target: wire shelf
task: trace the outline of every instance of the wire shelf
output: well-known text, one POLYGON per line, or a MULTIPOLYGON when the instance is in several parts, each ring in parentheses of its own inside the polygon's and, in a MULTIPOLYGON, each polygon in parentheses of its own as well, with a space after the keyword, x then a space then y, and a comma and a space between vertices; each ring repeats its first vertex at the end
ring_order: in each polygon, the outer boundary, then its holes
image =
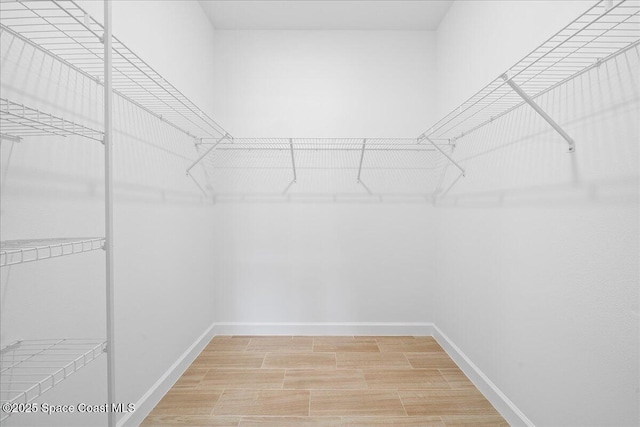
MULTIPOLYGON (((419 144, 416 138, 237 138, 232 141, 225 141, 215 144, 201 144, 199 150, 205 155, 200 163, 204 173, 206 184, 200 187, 206 195, 220 196, 257 195, 269 196, 346 194, 357 195, 414 195, 431 197, 438 193, 441 184, 440 179, 449 161, 433 145, 419 144)), ((450 151, 450 146, 442 144, 443 149, 450 151)))
POLYGON ((505 73, 494 80, 423 133, 420 138, 427 137, 435 141, 444 140, 452 142, 478 129, 524 104, 523 99, 511 89, 506 80, 510 80, 516 84, 531 98, 535 98, 547 92, 609 59, 640 44, 640 3, 636 0, 626 0, 611 2, 601 0, 521 60, 505 73))
MULTIPOLYGON (((41 340, 28 340, 18 341, 0 350, 0 391, 2 403, 19 403, 25 404, 31 402, 86 365, 100 356, 107 349, 105 340, 85 339, 45 339, 41 340)), ((11 414, 3 412, 1 420, 8 418, 11 414)))
POLYGON ((0 267, 64 256, 102 249, 105 241, 105 238, 93 237, 76 237, 74 238, 27 239, 17 240, 9 240, 0 242, 0 267))
MULTIPOLYGON (((66 64, 99 82, 104 82, 104 48, 102 40, 104 27, 72 0, 3 0, 0 4, 0 29, 21 39, 37 48, 44 50, 66 64)), ((112 42, 113 61, 112 66, 112 79, 114 92, 122 96, 193 137, 218 137, 228 134, 225 130, 122 42, 114 36, 112 42)))
POLYGON ((102 141, 103 137, 103 132, 89 128, 71 121, 16 103, 4 98, 0 98, 0 134, 6 139, 18 141, 23 137, 36 136, 46 136, 55 135, 64 137, 73 135, 77 135, 98 141, 102 141))

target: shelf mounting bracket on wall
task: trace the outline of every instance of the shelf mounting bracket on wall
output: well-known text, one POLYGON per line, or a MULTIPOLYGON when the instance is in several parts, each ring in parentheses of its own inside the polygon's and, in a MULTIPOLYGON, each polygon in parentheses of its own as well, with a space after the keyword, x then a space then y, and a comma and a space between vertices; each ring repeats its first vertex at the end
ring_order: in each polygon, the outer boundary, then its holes
POLYGON ((509 77, 507 73, 504 73, 501 77, 512 89, 515 92, 529 105, 546 121, 566 140, 569 146, 568 151, 572 154, 575 150, 575 142, 564 130, 560 125, 556 122, 527 94, 509 77))
POLYGON ((361 182, 360 177, 361 177, 361 173, 363 161, 366 145, 366 139, 367 138, 363 139, 361 154, 358 172, 357 179, 357 183, 359 183, 361 182))
POLYGON ((190 170, 194 167, 211 152, 224 140, 230 138, 230 135, 227 133, 216 141, 212 146, 208 149, 196 160, 186 169, 186 174, 190 176, 190 170))
POLYGON ((18 136, 14 136, 0 133, 0 141, 3 140, 9 141, 10 142, 14 142, 18 143, 22 141, 22 138, 18 136))
POLYGON ((421 140, 425 139, 435 147, 443 156, 447 158, 449 162, 455 166, 461 172, 460 176, 465 177, 466 177, 466 173, 464 169, 449 155, 436 144, 428 137, 424 134, 418 138, 418 142, 419 144, 421 140))
POLYGON ((296 183, 297 181, 297 177, 296 170, 294 153, 293 144, 293 140, 291 139, 289 139, 290 150, 291 154, 292 165, 293 175, 293 183, 296 183))

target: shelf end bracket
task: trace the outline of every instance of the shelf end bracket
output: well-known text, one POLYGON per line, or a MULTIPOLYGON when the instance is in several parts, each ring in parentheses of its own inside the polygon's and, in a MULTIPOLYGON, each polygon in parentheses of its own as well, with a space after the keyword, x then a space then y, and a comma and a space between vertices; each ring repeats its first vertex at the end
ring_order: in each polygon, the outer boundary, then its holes
POLYGON ((230 134, 225 134, 220 138, 208 149, 196 160, 187 168, 186 173, 189 174, 190 170, 194 167, 211 152, 216 148, 218 144, 222 142, 224 140, 230 138, 230 134))
POLYGON ((360 183, 361 181, 361 173, 363 162, 366 145, 367 140, 365 139, 363 139, 363 140, 360 159, 358 173, 357 178, 357 182, 360 183))
POLYGON ((291 156, 292 165, 293 175, 293 183, 295 183, 297 182, 297 178, 295 162, 294 151, 293 143, 293 139, 289 139, 290 150, 291 156))
POLYGON ((22 138, 18 136, 14 136, 6 134, 0 133, 0 140, 4 140, 18 143, 22 141, 22 138))
POLYGON ((505 72, 501 77, 512 89, 515 92, 529 105, 547 122, 553 127, 555 131, 559 133, 567 142, 569 146, 568 151, 572 154, 575 150, 575 142, 564 130, 558 123, 554 120, 519 86, 505 72))
POLYGON ((447 158, 449 162, 455 166, 461 173, 461 177, 466 177, 466 171, 449 155, 436 144, 428 137, 422 134, 419 138, 419 142, 423 139, 425 139, 435 147, 443 156, 447 158))

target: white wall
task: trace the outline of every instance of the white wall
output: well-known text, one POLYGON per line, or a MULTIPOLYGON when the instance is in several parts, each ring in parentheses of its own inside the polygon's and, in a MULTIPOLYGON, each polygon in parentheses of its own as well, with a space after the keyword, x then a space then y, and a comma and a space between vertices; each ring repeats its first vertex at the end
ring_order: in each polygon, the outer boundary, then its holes
MULTIPOLYGON (((576 140, 576 154, 568 155, 564 141, 526 107, 458 141, 455 156, 469 172, 437 210, 438 288, 433 320, 537 426, 638 426, 638 339, 638 160, 639 62, 636 48, 537 100, 576 140)), ((590 5, 581 2, 455 2, 438 31, 439 108, 443 114, 469 96, 590 5)))
MULTIPOLYGON (((638 110, 638 51, 632 51, 539 100, 576 139, 577 151, 572 157, 548 126, 524 109, 460 142, 455 154, 468 170, 468 176, 436 210, 425 204, 379 203, 251 203, 204 205, 183 171, 195 154, 189 140, 121 101, 116 101, 116 278, 119 401, 135 403, 212 322, 434 322, 538 425, 637 425, 638 415, 638 110)), ((448 111, 520 58, 586 7, 584 2, 455 2, 437 34, 426 32, 339 32, 219 31, 214 33, 196 2, 138 2, 114 3, 114 33, 236 136, 317 137, 416 136, 448 111)), ((2 145, 2 239, 51 235, 102 235, 102 151, 99 144, 71 138, 62 145, 43 139, 2 145)), ((2 270, 2 341, 33 336, 102 334, 102 255, 98 252, 2 270)), ((3 58, 2 94, 99 127, 99 89, 15 43, 3 58)), ((47 395, 47 401, 104 400, 103 360, 47 395)), ((44 423, 87 425, 87 418, 47 418, 44 423)), ((98 18, 101 14, 98 2, 82 2, 98 18)), ((11 423, 29 425, 33 420, 13 418, 11 423)))
POLYGON ((261 204, 220 204, 216 212, 218 255, 215 263, 219 274, 216 298, 216 321, 224 323, 394 323, 423 322, 429 319, 431 289, 423 283, 433 278, 434 232, 430 223, 432 212, 427 204, 261 204))
POLYGON ((416 137, 423 125, 433 119, 435 104, 432 96, 435 80, 435 33, 426 31, 217 31, 214 47, 217 62, 212 76, 217 91, 225 101, 219 120, 230 125, 236 137, 416 137))
MULTIPOLYGON (((135 403, 213 322, 214 272, 210 261, 214 256, 212 205, 202 203, 200 193, 183 171, 196 156, 193 140, 118 98, 114 100, 115 225, 114 248, 115 264, 117 401, 135 403)), ((2 143, 2 216, 2 239, 38 237, 104 235, 103 190, 103 150, 100 143, 76 138, 29 138, 18 144, 2 143)), ((96 252, 12 267, 2 270, 2 336, 3 342, 21 338, 104 336, 104 252, 96 252)), ((114 33, 180 89, 215 116, 209 71, 215 59, 209 47, 215 34, 197 2, 113 2, 114 33)), ((2 95, 93 126, 101 127, 101 88, 3 34, 2 95)), ((89 402, 98 404, 106 402, 105 363, 104 359, 57 386, 39 400, 52 403, 89 402)), ((40 417, 40 425, 104 425, 105 416, 40 417)), ((11 417, 6 425, 36 425, 34 417, 11 417)), ((81 3, 101 21, 101 2, 81 3)))
MULTIPOLYGON (((216 209, 217 280, 216 305, 216 322, 284 322, 297 323, 320 322, 416 322, 429 320, 430 288, 421 285, 433 276, 433 230, 430 226, 430 210, 424 200, 418 204, 333 202, 332 195, 350 186, 347 182, 328 188, 322 203, 312 197, 305 203, 259 203, 219 204, 216 209)), ((434 120, 435 37, 432 32, 408 31, 217 31, 215 42, 217 64, 213 78, 226 103, 219 120, 229 124, 236 137, 415 137, 424 125, 434 120)), ((298 187, 324 176, 312 176, 313 170, 298 170, 298 187)), ((356 169, 348 182, 364 193, 363 188, 356 183, 356 169)))

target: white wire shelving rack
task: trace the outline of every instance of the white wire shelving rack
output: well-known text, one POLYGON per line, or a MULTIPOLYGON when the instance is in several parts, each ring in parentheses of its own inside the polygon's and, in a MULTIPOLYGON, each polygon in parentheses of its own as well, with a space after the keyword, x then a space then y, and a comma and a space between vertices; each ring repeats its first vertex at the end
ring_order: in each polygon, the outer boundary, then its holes
POLYGON ((443 142, 454 145, 456 141, 527 103, 554 128, 567 143, 569 152, 575 151, 575 142, 568 133, 535 102, 536 98, 554 89, 568 81, 637 46, 640 42, 640 3, 636 0, 601 0, 518 62, 432 126, 418 137, 419 143, 432 142, 443 142))
MULTIPOLYGON (((26 404, 33 401, 44 393, 100 356, 107 349, 105 340, 87 339, 44 339, 42 340, 24 340, 15 342, 0 350, 0 392, 2 404, 26 404)), ((2 411, 0 422, 6 419, 12 414, 2 411)))
MULTIPOLYGON (((104 26, 85 11, 74 0, 3 0, 0 4, 0 30, 16 37, 52 56, 100 84, 105 82, 104 54, 104 26)), ((170 125, 195 138, 232 138, 223 128, 178 89, 169 82, 121 41, 113 35, 112 39, 112 52, 113 56, 111 66, 113 91, 170 125)))
MULTIPOLYGON (((0 266, 7 266, 101 249, 105 250, 106 290, 106 340, 55 340, 21 341, 2 350, 2 401, 26 403, 34 399, 103 353, 107 356, 107 404, 115 403, 115 358, 113 272, 112 117, 112 98, 114 85, 122 96, 166 122, 190 135, 188 131, 169 121, 181 119, 202 131, 205 136, 217 134, 217 125, 111 34, 111 0, 104 0, 104 26, 98 23, 72 1, 40 0, 1 0, 0 5, 0 38, 8 37, 9 42, 18 39, 102 86, 104 90, 104 128, 98 130, 4 99, 0 99, 0 135, 3 140, 18 142, 27 137, 52 135, 60 137, 79 136, 102 142, 105 150, 105 237, 89 237, 1 241, 0 266)), ((110 411, 107 415, 108 426, 116 426, 116 417, 110 411)), ((3 420, 12 414, 2 414, 3 420)))
POLYGON ((451 148, 444 144, 429 145, 416 143, 416 138, 236 138, 232 141, 222 141, 200 144, 201 155, 188 169, 200 164, 205 172, 206 185, 198 184, 205 195, 215 197, 272 196, 277 198, 294 196, 298 198, 302 196, 337 194, 391 197, 394 193, 428 199, 442 191, 441 183, 442 172, 448 165, 447 152, 451 148))
POLYGON ((96 237, 67 237, 63 238, 35 239, 8 240, 0 242, 0 267, 30 262, 82 253, 96 250, 103 249, 105 240, 104 238, 96 237))
POLYGON ((18 142, 26 137, 41 136, 56 136, 65 137, 74 135, 83 137, 102 142, 104 133, 88 127, 21 104, 9 100, 5 98, 0 98, 0 137, 3 139, 18 142))
MULTIPOLYGON (((0 138, 18 143, 24 138, 39 136, 50 136, 65 137, 74 135, 102 142, 104 136, 103 132, 85 126, 0 97, 0 138)), ((103 248, 105 238, 95 237, 64 237, 62 238, 34 239, 9 240, 0 242, 0 267, 86 252, 103 248)))
MULTIPOLYGON (((568 152, 575 152, 575 142, 565 130, 536 103, 535 99, 570 80, 635 47, 640 44, 640 3, 636 0, 601 0, 594 5, 513 66, 413 140, 408 141, 364 139, 360 140, 323 140, 274 138, 236 139, 227 142, 223 136, 212 144, 202 144, 200 157, 189 166, 187 173, 198 164, 209 165, 208 177, 215 173, 215 167, 221 168, 228 167, 222 161, 225 151, 252 153, 259 152, 290 151, 293 183, 297 182, 298 174, 295 159, 306 151, 361 151, 356 180, 360 183, 365 155, 374 151, 409 152, 421 146, 431 147, 447 160, 439 165, 444 170, 449 167, 459 170, 457 176, 444 187, 441 175, 432 191, 435 196, 442 197, 466 174, 465 170, 453 157, 452 153, 458 140, 526 104, 535 110, 568 143, 568 152)), ((234 167, 239 168, 242 162, 236 159, 234 167)), ((264 157, 271 165, 273 155, 264 157)), ((386 166, 395 164, 391 160, 386 166)))

